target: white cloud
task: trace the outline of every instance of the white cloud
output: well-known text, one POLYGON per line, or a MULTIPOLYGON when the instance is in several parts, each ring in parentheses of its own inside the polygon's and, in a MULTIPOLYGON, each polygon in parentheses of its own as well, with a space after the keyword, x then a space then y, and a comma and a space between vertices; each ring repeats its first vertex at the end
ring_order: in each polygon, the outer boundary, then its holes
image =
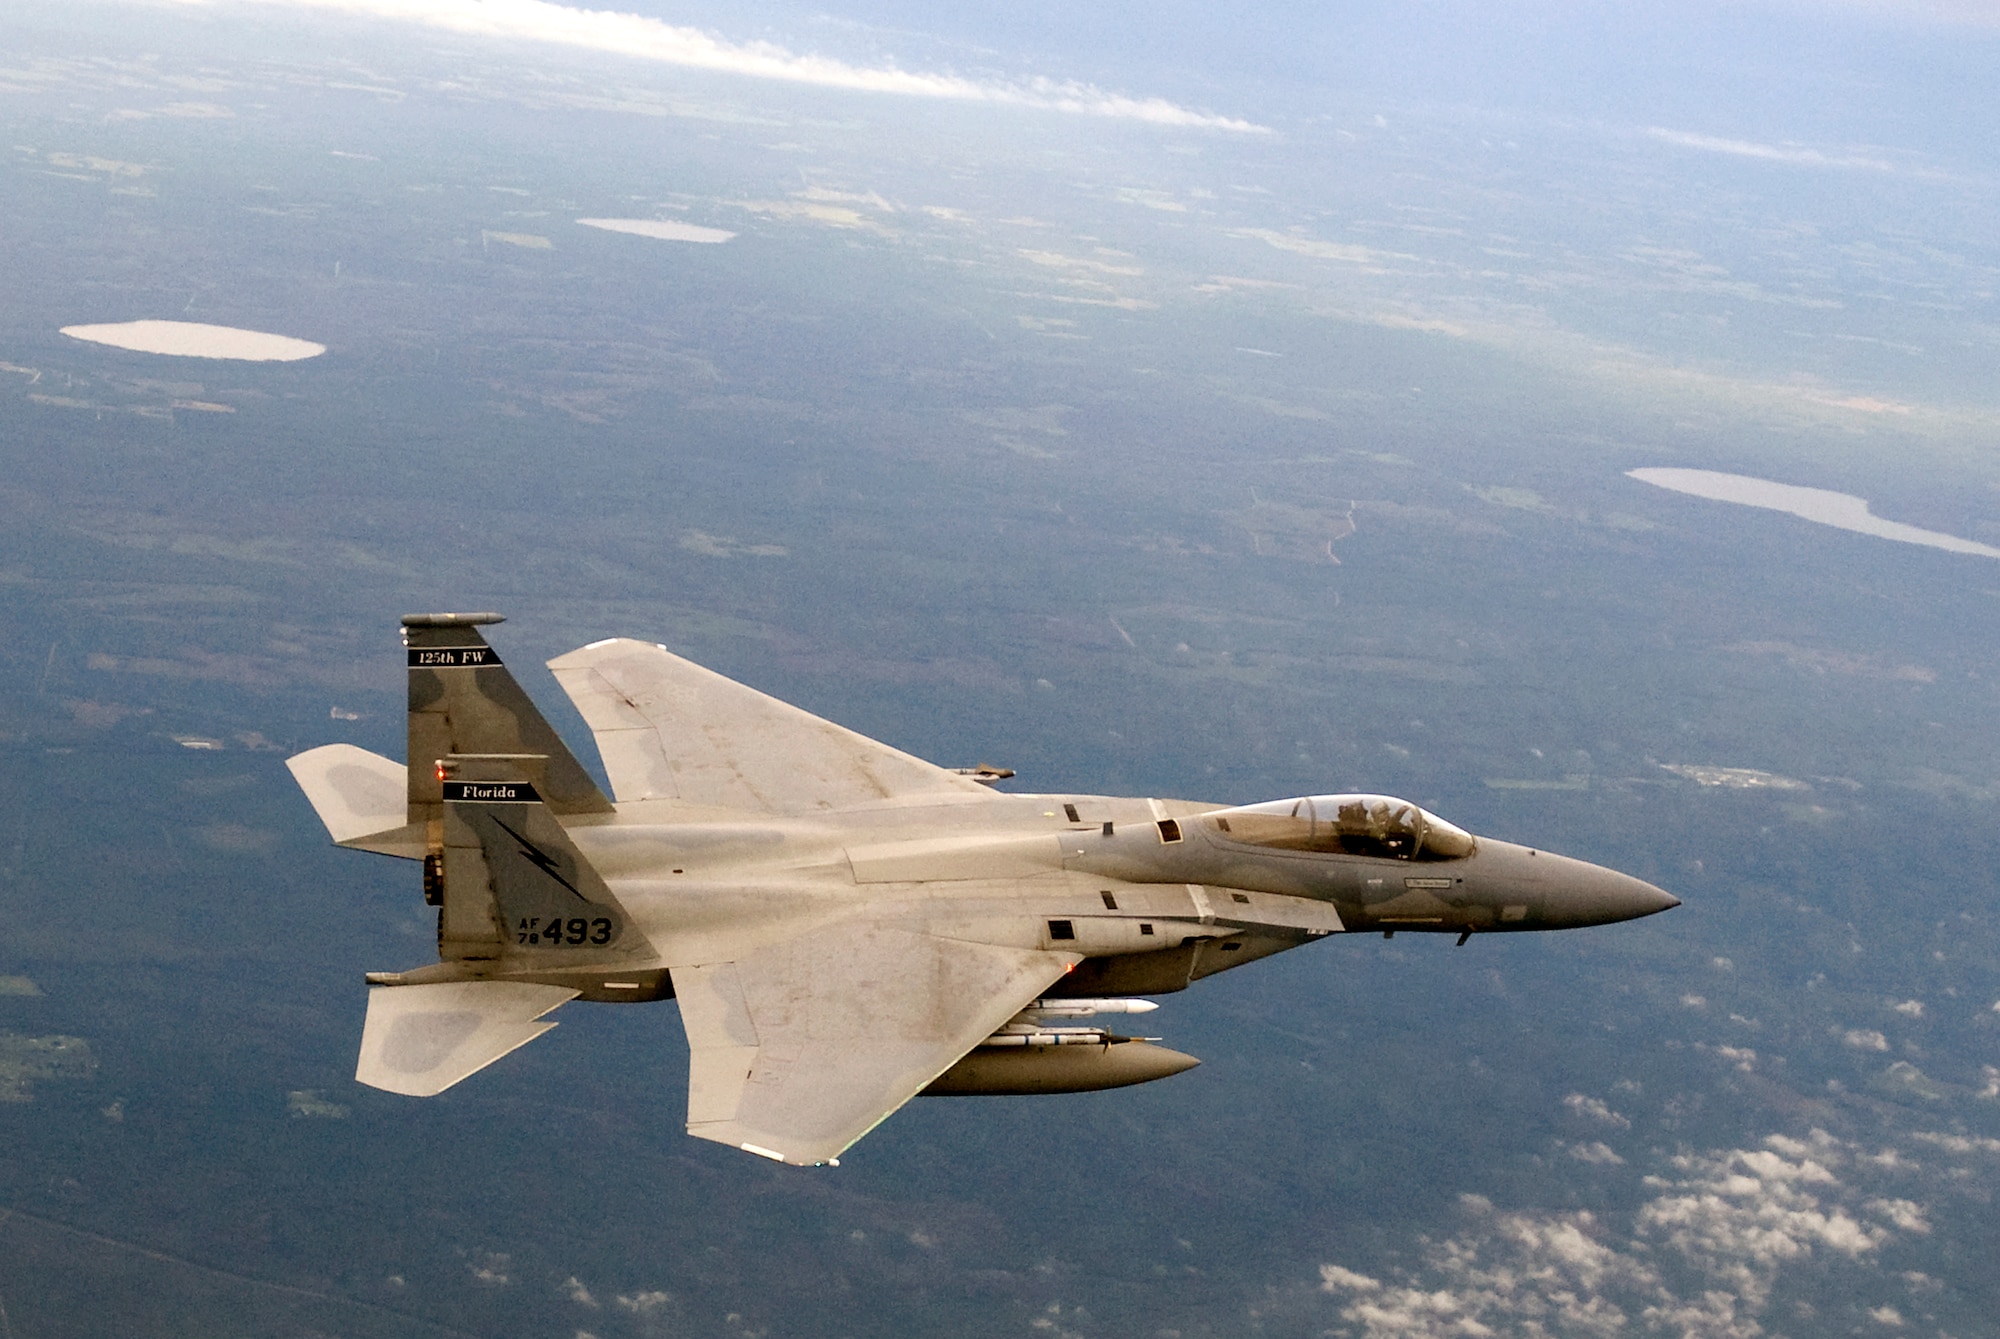
POLYGON ((1767 1303, 1778 1266, 1808 1258, 1818 1246, 1852 1259, 1874 1252, 1890 1235, 1886 1229, 1860 1221, 1843 1207, 1825 1203, 1842 1185, 1826 1164, 1839 1156, 1840 1144, 1820 1131, 1811 1143, 1773 1136, 1762 1149, 1679 1156, 1671 1161, 1682 1177, 1641 1209, 1636 1222, 1642 1237, 1662 1239, 1674 1251, 1723 1283, 1749 1309, 1759 1312, 1767 1303))
POLYGON ((1594 1141, 1588 1144, 1576 1145, 1569 1148, 1569 1156, 1581 1161, 1597 1165, 1624 1165, 1625 1159, 1601 1141, 1594 1141))
POLYGON ((1890 1004, 1891 1008, 1897 1013, 1912 1017, 1919 1018, 1923 1017, 1925 1008, 1924 1004, 1920 1001, 1912 999, 1890 1004))
POLYGON ((1931 1227, 1922 1207, 1914 1202, 1906 1199, 1889 1199, 1880 1198, 1868 1200, 1866 1206, 1869 1210, 1886 1219, 1897 1228, 1917 1235, 1928 1235, 1931 1227))
POLYGON ((1889 1049, 1889 1044, 1884 1034, 1874 1030, 1853 1029, 1839 1033, 1846 1045, 1859 1049, 1877 1051, 1885 1051, 1889 1049))
POLYGON ((1653 1333, 1720 1339, 1757 1339, 1780 1272, 1822 1258, 1851 1278, 1861 1276, 1897 1232, 1928 1233, 1924 1206, 1905 1199, 1862 1199, 1834 1170, 1876 1173, 1880 1159, 1862 1158, 1853 1146, 1815 1129, 1808 1138, 1770 1137, 1757 1147, 1715 1150, 1671 1159, 1669 1176, 1644 1178, 1653 1193, 1620 1234, 1611 1218, 1590 1213, 1502 1212, 1480 1196, 1462 1196, 1466 1225, 1443 1240, 1425 1240, 1423 1266, 1377 1278, 1331 1263, 1319 1267, 1319 1283, 1356 1339, 1454 1339, 1508 1336, 1520 1339, 1653 1333))
POLYGON ((1828 154, 1796 144, 1774 145, 1742 140, 1702 135, 1655 127, 1646 131, 1652 138, 1681 147, 1722 154, 1798 165, 1862 169, 1889 172, 1897 170, 1894 165, 1884 159, 1855 155, 1828 154))
POLYGON ((1417 261, 1419 256, 1385 251, 1357 245, 1330 242, 1270 229, 1241 229, 1233 235, 1264 241, 1274 248, 1315 258, 1368 266, 1379 266, 1392 261, 1417 261))
POLYGON ((1936 1146, 1950 1152, 1963 1154, 1977 1151, 2000 1153, 2000 1139, 1981 1136, 1966 1136, 1935 1132, 1916 1132, 1911 1137, 1919 1141, 1936 1146))
POLYGON ((637 1314, 645 1314, 671 1301, 671 1295, 665 1291, 655 1290, 646 1290, 633 1295, 620 1295, 615 1299, 620 1307, 637 1314))
POLYGON ((1757 1059, 1757 1052, 1750 1048, 1742 1048, 1722 1045, 1712 1046, 1706 1043, 1696 1043, 1695 1050, 1708 1052, 1734 1064, 1738 1070, 1745 1072, 1753 1072, 1757 1059))
POLYGON ((1573 1114, 1619 1129, 1630 1129, 1631 1123, 1628 1118, 1610 1108, 1602 1100, 1578 1093, 1573 1093, 1563 1098, 1563 1103, 1573 1114))
POLYGON ((1322 1290, 1330 1292, 1343 1291, 1368 1292, 1379 1291, 1382 1285, 1375 1279, 1335 1264, 1323 1264, 1320 1268, 1322 1290))
POLYGON ((893 65, 863 66, 813 54, 800 54, 766 41, 736 42, 714 34, 630 13, 573 8, 543 0, 170 0, 184 5, 251 4, 405 22, 470 36, 535 41, 678 66, 842 90, 995 104, 1132 120, 1167 126, 1268 134, 1266 128, 1242 119, 1197 112, 1160 98, 1132 97, 1079 82, 1038 77, 1013 82, 974 79, 954 74, 906 70, 893 65))
POLYGON ((1478 1223, 1468 1232, 1432 1247, 1427 1275, 1390 1285, 1336 1266, 1321 1266, 1322 1289, 1342 1296, 1340 1316, 1368 1339, 1477 1339, 1502 1333, 1614 1336, 1628 1332, 1630 1317, 1607 1293, 1649 1294, 1658 1290, 1658 1276, 1642 1261, 1603 1242, 1601 1225, 1592 1214, 1494 1214, 1482 1199, 1469 1202, 1478 1223))

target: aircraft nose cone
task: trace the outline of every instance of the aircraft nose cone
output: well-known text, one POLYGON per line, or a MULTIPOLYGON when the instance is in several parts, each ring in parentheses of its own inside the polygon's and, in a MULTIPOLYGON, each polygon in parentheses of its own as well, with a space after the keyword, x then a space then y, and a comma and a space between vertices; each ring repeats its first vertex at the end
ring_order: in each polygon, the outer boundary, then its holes
POLYGON ((1631 876, 1618 876, 1623 886, 1613 896, 1614 900, 1626 913, 1621 919, 1636 918, 1672 909, 1681 905, 1681 899, 1661 889, 1631 876))
POLYGON ((1485 842, 1478 858, 1481 863, 1477 883, 1488 900, 1499 903, 1501 929, 1513 923, 1524 929, 1554 929, 1609 924, 1643 917, 1680 906, 1679 898, 1640 879, 1589 862, 1500 842, 1485 842), (1512 906, 1520 909, 1510 916, 1512 906))
POLYGON ((1608 924, 1651 915, 1680 906, 1680 899, 1656 886, 1616 871, 1578 861, 1566 861, 1565 877, 1559 881, 1562 918, 1577 924, 1608 924))

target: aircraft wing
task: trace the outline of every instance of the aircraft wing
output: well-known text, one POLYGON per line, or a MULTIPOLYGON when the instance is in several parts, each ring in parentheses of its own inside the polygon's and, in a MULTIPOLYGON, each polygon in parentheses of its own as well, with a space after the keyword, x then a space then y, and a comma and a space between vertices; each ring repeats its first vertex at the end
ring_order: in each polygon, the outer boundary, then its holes
POLYGON ((671 969, 691 1048, 688 1133, 796 1165, 827 1164, 999 1028, 1073 966, 1078 956, 966 942, 855 919, 748 952, 734 960, 671 969))
POLYGON ((597 642, 548 663, 593 731, 617 800, 675 799, 694 804, 797 814, 907 796, 983 792, 979 783, 837 725, 672 654, 660 646, 627 638, 597 642))

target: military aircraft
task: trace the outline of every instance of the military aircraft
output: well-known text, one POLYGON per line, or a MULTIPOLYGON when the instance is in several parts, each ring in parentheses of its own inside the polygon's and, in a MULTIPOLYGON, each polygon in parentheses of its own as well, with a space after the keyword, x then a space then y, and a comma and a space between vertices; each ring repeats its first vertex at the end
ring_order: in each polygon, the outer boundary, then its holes
POLYGON ((340 743, 301 752, 287 763, 337 845, 420 861, 425 900, 438 908, 436 964, 370 975, 357 1080, 402 1095, 434 1096, 554 1027, 544 1016, 564 1003, 677 1000, 690 1048, 687 1132, 792 1165, 827 1165, 914 1095, 1069 1093, 1145 1082, 1192 1068, 1195 1058, 1079 1019, 1147 1013, 1151 1000, 1218 972, 1340 932, 1480 934, 1606 925, 1678 906, 1670 893, 1606 868, 1465 832, 1410 802, 1382 795, 1319 795, 1237 807, 1158 799, 998 792, 1005 769, 936 767, 638 640, 601 640, 548 663, 594 734, 615 799, 606 796, 541 715, 479 630, 498 614, 446 613, 403 617, 409 692, 407 765, 340 743))

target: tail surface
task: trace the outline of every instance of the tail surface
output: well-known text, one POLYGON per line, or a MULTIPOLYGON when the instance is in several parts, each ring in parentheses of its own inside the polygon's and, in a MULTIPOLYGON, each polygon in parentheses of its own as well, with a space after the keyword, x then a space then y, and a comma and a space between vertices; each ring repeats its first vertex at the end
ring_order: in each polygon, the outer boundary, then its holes
POLYGON ((347 743, 325 745, 290 757, 286 764, 337 845, 415 859, 427 853, 425 826, 408 823, 406 766, 347 743))
POLYGON ((501 616, 477 613, 407 615, 402 621, 408 668, 408 749, 406 765, 342 744, 298 754, 288 764, 337 843, 423 859, 425 900, 438 907, 438 963, 406 973, 370 973, 368 1010, 356 1076, 361 1083, 418 1097, 439 1093, 554 1027, 542 1016, 573 998, 637 1002, 671 995, 671 982, 647 939, 565 831, 564 820, 616 811, 478 631, 501 616))
POLYGON ((562 816, 613 813, 612 805, 511 675, 478 628, 503 621, 501 615, 489 613, 410 614, 401 619, 408 663, 408 759, 407 823, 429 825, 442 819, 442 779, 437 761, 454 756, 507 755, 529 764, 527 779, 550 810, 562 816))
POLYGON ((644 1002, 672 994, 671 980, 647 939, 568 835, 527 775, 547 773, 545 757, 445 756, 431 769, 439 788, 438 847, 426 860, 426 884, 439 906, 438 963, 412 972, 371 974, 368 1013, 356 1078, 369 1085, 414 1096, 434 1096, 554 1027, 541 1016, 578 996, 597 1001, 644 1002))
POLYGON ((547 760, 533 756, 478 754, 442 757, 432 772, 440 791, 443 814, 439 827, 440 957, 448 962, 491 963, 512 975, 588 970, 652 957, 652 948, 594 868, 574 844, 531 778, 547 760))

